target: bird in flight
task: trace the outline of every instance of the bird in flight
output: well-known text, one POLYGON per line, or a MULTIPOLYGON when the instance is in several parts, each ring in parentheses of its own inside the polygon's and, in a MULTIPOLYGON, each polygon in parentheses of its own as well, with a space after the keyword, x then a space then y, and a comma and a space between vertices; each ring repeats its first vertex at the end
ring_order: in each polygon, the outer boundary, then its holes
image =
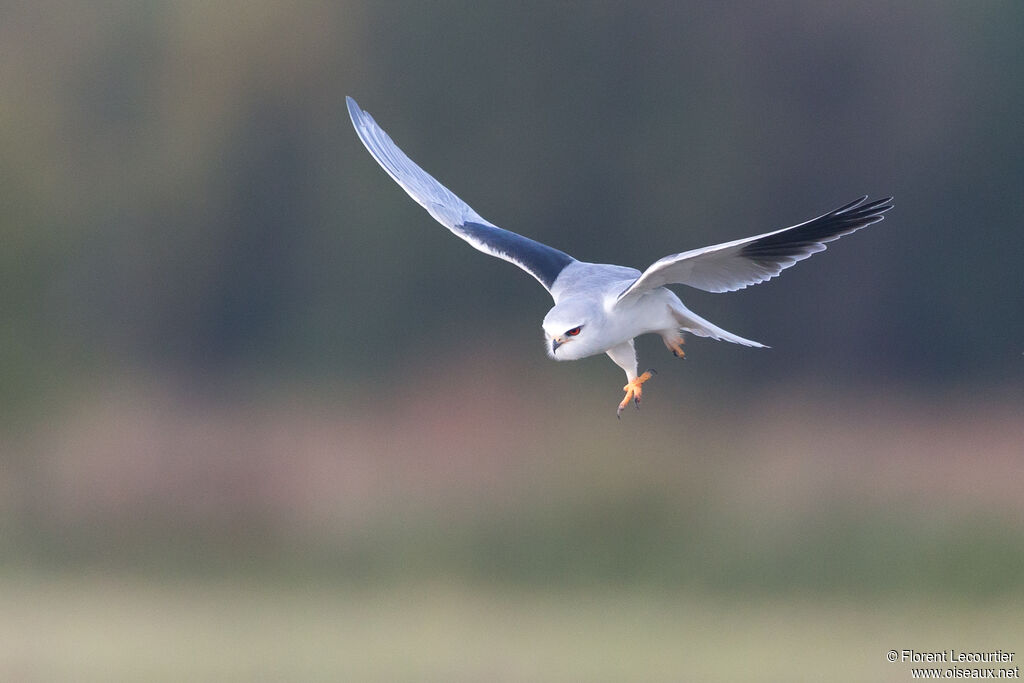
POLYGON ((348 111, 359 138, 376 161, 431 216, 477 250, 509 262, 526 271, 548 290, 555 303, 542 322, 548 356, 556 360, 576 360, 603 352, 626 373, 625 396, 616 409, 618 417, 631 400, 639 408, 643 383, 651 378, 653 369, 638 375, 634 338, 647 333, 657 334, 676 357, 683 358, 684 332, 753 347, 765 346, 727 331, 691 312, 666 285, 680 284, 715 293, 734 291, 769 280, 797 262, 826 249, 825 244, 881 220, 892 206, 891 197, 866 203, 866 196, 804 223, 737 240, 665 256, 642 272, 630 267, 582 262, 559 250, 493 225, 412 161, 350 96, 346 98, 348 111))

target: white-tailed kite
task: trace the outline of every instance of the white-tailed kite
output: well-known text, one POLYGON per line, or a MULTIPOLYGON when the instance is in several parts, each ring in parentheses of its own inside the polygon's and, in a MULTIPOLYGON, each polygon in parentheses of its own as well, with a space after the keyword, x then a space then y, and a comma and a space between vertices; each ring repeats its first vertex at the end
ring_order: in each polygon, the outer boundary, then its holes
POLYGON ((865 203, 866 196, 804 223, 746 238, 666 256, 649 266, 644 272, 625 266, 581 262, 563 252, 492 224, 414 163, 350 96, 346 105, 359 138, 384 170, 439 222, 476 249, 509 262, 525 270, 547 289, 555 303, 542 322, 548 355, 555 360, 575 360, 605 352, 626 374, 625 396, 617 408, 618 416, 631 400, 639 407, 643 383, 653 375, 651 369, 638 376, 634 337, 649 333, 657 333, 674 356, 683 358, 683 332, 754 347, 764 347, 760 343, 735 335, 692 313, 666 285, 681 284, 716 293, 732 291, 769 280, 797 262, 826 249, 825 244, 883 219, 883 213, 892 208, 891 198, 865 203))

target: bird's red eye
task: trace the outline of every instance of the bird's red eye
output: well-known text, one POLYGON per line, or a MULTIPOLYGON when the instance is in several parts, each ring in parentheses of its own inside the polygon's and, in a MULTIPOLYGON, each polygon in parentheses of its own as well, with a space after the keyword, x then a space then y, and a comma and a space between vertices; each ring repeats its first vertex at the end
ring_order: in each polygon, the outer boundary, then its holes
POLYGON ((580 326, 567 331, 566 334, 569 336, 575 336, 579 334, 581 330, 581 326, 580 326))

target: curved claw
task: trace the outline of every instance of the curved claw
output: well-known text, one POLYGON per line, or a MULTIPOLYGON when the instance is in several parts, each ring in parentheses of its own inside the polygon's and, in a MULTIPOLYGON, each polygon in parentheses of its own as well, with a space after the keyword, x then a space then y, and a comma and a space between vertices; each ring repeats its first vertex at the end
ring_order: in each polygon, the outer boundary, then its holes
POLYGON ((619 405, 616 412, 617 418, 621 418, 621 413, 629 403, 631 399, 638 410, 642 396, 642 384, 648 380, 657 372, 650 368, 641 375, 630 381, 622 388, 626 393, 625 397, 619 405))
POLYGON ((685 353, 683 349, 683 345, 685 340, 681 333, 678 337, 671 339, 663 339, 665 345, 673 354, 676 358, 685 359, 685 353))

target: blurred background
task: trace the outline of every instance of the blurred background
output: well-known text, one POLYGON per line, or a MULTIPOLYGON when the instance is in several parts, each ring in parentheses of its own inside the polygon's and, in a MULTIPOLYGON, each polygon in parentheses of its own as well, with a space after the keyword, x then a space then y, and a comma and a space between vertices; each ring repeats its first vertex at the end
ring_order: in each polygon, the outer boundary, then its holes
POLYGON ((144 2, 5 2, 0 9, 0 678, 7 680, 906 680, 910 665, 886 663, 888 649, 1024 651, 1024 278, 1024 134, 1024 5, 1013 2, 749 3, 144 2), (590 260, 643 267, 664 255, 801 222, 863 195, 896 197, 888 218, 765 285, 725 296, 679 290, 693 310, 770 351, 693 339, 678 362, 655 340, 640 339, 641 366, 658 368, 642 410, 614 418, 623 376, 605 357, 558 365, 545 358, 540 323, 551 301, 530 277, 457 241, 391 182, 357 141, 343 97, 353 95, 412 157, 491 221, 590 260))

